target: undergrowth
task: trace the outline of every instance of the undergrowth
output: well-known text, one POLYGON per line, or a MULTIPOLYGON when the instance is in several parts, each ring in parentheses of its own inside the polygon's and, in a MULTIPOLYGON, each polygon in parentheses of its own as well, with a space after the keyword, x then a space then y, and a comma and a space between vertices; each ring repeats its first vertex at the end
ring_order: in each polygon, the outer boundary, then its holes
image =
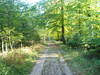
POLYGON ((65 59, 65 61, 66 61, 73 72, 74 75, 100 75, 100 59, 94 58, 96 57, 92 58, 90 58, 86 57, 90 55, 88 54, 92 54, 84 50, 80 49, 75 49, 69 48, 64 45, 62 45, 63 54, 62 52, 62 54, 65 59))
POLYGON ((17 51, 9 52, 6 57, 2 57, 2 59, 0 56, 0 75, 29 75, 29 74, 32 70, 32 68, 35 64, 36 60, 38 57, 39 50, 29 50, 25 52, 26 51, 22 51, 18 50, 17 51))

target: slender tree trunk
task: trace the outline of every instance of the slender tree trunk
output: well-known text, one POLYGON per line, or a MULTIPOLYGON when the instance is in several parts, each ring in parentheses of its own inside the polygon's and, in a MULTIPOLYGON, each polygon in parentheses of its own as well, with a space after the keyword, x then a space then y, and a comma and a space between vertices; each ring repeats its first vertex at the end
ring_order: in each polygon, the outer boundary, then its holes
POLYGON ((61 25, 62 36, 61 40, 62 40, 65 45, 66 43, 66 41, 64 35, 65 31, 64 26, 64 0, 61 0, 61 21, 62 27, 61 25))
POLYGON ((81 21, 81 17, 80 19, 81 9, 82 11, 81 7, 80 9, 81 5, 79 2, 79 12, 78 10, 79 17, 78 22, 79 20, 79 30, 78 28, 80 37, 82 36, 81 23, 82 25, 81 21))
POLYGON ((9 44, 11 51, 13 51, 13 47, 11 37, 9 35, 9 44))
POLYGON ((8 51, 8 43, 6 41, 5 45, 5 49, 7 53, 8 51))
POLYGON ((94 25, 90 24, 89 27, 88 31, 89 29, 89 35, 92 37, 94 37, 93 26, 94 25))
POLYGON ((20 51, 20 55, 22 50, 23 45, 22 41, 20 45, 21 46, 20 51))
POLYGON ((22 42, 21 41, 21 50, 23 46, 22 42))
POLYGON ((60 37, 59 32, 58 30, 57 35, 57 40, 59 41, 60 40, 59 35, 60 37))
POLYGON ((13 50, 13 46, 11 42, 10 43, 10 48, 12 52, 13 50))
POLYGON ((4 40, 2 38, 2 53, 4 53, 4 40))

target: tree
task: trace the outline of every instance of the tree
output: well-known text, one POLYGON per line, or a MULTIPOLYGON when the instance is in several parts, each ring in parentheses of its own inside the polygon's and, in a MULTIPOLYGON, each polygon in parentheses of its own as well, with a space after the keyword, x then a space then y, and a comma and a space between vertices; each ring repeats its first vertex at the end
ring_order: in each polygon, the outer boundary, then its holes
POLYGON ((62 27, 61 25, 62 29, 62 40, 65 45, 66 43, 64 35, 65 30, 64 29, 64 0, 61 0, 61 18, 62 16, 61 21, 62 27))

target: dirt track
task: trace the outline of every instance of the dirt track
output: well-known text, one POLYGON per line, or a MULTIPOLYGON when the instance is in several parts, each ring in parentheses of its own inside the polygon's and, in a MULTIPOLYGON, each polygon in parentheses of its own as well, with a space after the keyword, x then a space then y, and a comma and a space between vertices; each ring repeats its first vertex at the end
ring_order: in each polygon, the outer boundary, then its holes
POLYGON ((41 52, 40 58, 38 61, 37 59, 37 63, 33 69, 33 70, 30 75, 72 75, 72 73, 66 63, 65 63, 63 58, 59 57, 60 52, 58 48, 56 47, 57 46, 52 43, 49 43, 49 46, 45 48, 44 52, 42 54, 41 52))

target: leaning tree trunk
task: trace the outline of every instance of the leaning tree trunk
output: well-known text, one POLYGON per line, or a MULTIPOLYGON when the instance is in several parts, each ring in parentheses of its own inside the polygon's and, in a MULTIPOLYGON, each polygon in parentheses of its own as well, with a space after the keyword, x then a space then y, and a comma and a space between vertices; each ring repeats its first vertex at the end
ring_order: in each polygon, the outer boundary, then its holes
POLYGON ((8 43, 10 44, 10 48, 12 52, 13 51, 13 47, 12 42, 8 43))
POLYGON ((10 36, 9 37, 9 45, 12 52, 13 50, 13 43, 10 36))
POLYGON ((62 26, 61 27, 62 35, 61 40, 62 40, 65 45, 66 43, 64 35, 65 32, 63 31, 65 31, 64 26, 64 0, 61 0, 61 22, 62 26))

